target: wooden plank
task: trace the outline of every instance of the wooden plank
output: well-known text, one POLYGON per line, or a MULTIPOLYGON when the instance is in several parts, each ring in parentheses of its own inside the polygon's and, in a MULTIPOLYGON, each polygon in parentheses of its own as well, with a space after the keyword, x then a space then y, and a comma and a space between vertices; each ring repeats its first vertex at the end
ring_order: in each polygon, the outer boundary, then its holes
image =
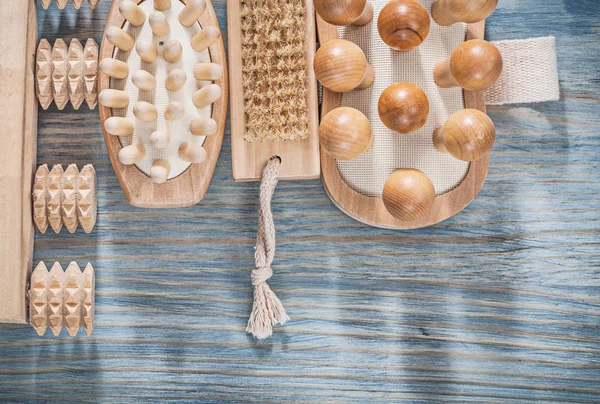
POLYGON ((270 158, 278 155, 282 161, 279 171, 279 179, 296 180, 319 178, 320 174, 318 132, 318 109, 317 86, 313 66, 316 42, 315 14, 312 1, 305 1, 306 14, 305 19, 306 35, 305 39, 307 72, 307 98, 309 117, 309 137, 303 140, 291 140, 272 142, 260 142, 248 143, 244 138, 246 123, 246 119, 244 111, 243 79, 242 70, 241 19, 240 15, 241 5, 239 0, 227 0, 230 71, 230 85, 231 97, 230 101, 231 117, 231 146, 233 155, 232 164, 233 176, 236 181, 259 181, 262 177, 262 171, 270 158))
POLYGON ((0 119, 2 146, 0 150, 0 161, 4 162, 0 181, 0 253, 0 322, 26 322, 26 290, 27 278, 32 266, 33 242, 33 225, 31 199, 33 175, 36 161, 37 117, 37 102, 35 95, 34 63, 37 41, 37 27, 36 4, 34 0, 14 2, 0 2, 0 37, 6 39, 0 42, 0 94, 0 119))

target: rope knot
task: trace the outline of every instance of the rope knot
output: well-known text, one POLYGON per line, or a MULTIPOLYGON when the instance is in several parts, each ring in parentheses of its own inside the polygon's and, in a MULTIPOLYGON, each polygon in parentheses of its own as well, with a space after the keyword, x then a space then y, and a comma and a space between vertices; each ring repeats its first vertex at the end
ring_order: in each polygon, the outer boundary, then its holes
POLYGON ((273 274, 273 272, 271 266, 267 266, 265 267, 257 268, 253 270, 252 269, 251 276, 253 286, 257 286, 261 284, 266 282, 273 274))

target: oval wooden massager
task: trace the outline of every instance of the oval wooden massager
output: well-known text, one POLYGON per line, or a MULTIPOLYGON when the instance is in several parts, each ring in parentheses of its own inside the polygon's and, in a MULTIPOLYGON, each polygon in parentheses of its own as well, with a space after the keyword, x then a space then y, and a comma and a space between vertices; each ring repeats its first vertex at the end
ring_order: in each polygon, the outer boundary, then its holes
POLYGON ((228 90, 227 69, 224 46, 216 16, 210 0, 114 0, 110 11, 100 52, 98 99, 104 136, 111 162, 127 199, 134 206, 150 208, 184 207, 194 205, 202 199, 211 180, 221 147, 227 113, 228 90))
POLYGON ((323 86, 322 119, 320 126, 322 180, 332 201, 343 211, 355 219, 374 226, 398 229, 418 228, 432 225, 453 216, 473 200, 482 186, 487 174, 489 154, 495 139, 495 126, 485 113, 484 90, 494 84, 502 72, 502 58, 494 45, 483 40, 484 20, 496 7, 497 0, 372 0, 378 20, 364 27, 338 26, 353 23, 352 18, 363 5, 360 1, 333 1, 316 3, 317 24, 321 46, 315 57, 315 71, 323 86), (374 74, 366 74, 366 66, 374 68, 374 74), (382 44, 390 47, 382 52, 382 44))

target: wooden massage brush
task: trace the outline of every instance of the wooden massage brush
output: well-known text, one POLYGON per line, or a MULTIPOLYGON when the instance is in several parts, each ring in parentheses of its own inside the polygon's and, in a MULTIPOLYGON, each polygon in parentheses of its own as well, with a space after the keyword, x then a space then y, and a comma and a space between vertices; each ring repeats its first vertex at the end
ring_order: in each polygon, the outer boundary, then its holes
MULTIPOLYGON (((3 116, 2 147, 0 153, 7 170, 0 179, 3 191, 0 195, 0 206, 4 207, 0 219, 0 232, 2 236, 0 247, 0 322, 24 324, 28 319, 40 336, 49 328, 57 336, 63 327, 74 336, 82 326, 88 335, 93 330, 95 269, 88 263, 82 272, 74 261, 64 271, 58 262, 49 271, 42 261, 32 273, 34 222, 43 233, 49 226, 58 232, 63 225, 73 232, 79 224, 87 233, 94 227, 96 214, 95 187, 95 172, 90 164, 79 170, 73 164, 64 171, 59 164, 49 171, 46 165, 40 166, 35 175, 37 132, 36 67, 37 27, 36 0, 0 2, 0 34, 13 40, 2 42, 0 56, 0 85, 4 86, 0 106, 3 116)), ((47 76, 42 88, 49 88, 44 95, 48 103, 54 100, 52 70, 48 65, 43 65, 47 76)), ((74 100, 68 96, 70 85, 68 73, 64 73, 67 81, 61 81, 59 99, 74 100), (62 89, 66 90, 66 98, 62 89)), ((52 50, 47 42, 40 44, 46 62, 52 63, 52 50)), ((75 103, 82 103, 86 94, 76 85, 78 99, 75 103)), ((61 55, 67 57, 69 51, 65 44, 58 41, 61 55)), ((78 61, 84 49, 72 41, 78 61)))
POLYGON ((221 147, 227 113, 227 69, 224 47, 215 13, 209 0, 114 0, 110 11, 100 52, 99 97, 100 113, 105 140, 111 161, 125 195, 133 206, 148 208, 186 207, 198 203, 203 197, 210 182, 221 147))

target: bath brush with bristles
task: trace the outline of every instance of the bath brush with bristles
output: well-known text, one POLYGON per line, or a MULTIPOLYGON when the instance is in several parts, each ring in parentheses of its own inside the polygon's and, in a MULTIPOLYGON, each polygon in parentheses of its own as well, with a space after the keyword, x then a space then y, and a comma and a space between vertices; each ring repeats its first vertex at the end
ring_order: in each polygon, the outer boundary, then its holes
POLYGON ((151 208, 181 207, 194 205, 202 199, 210 182, 221 147, 227 112, 227 68, 224 47, 215 13, 210 0, 114 0, 110 11, 100 52, 99 81, 99 105, 105 140, 111 161, 125 195, 133 206, 151 208))

